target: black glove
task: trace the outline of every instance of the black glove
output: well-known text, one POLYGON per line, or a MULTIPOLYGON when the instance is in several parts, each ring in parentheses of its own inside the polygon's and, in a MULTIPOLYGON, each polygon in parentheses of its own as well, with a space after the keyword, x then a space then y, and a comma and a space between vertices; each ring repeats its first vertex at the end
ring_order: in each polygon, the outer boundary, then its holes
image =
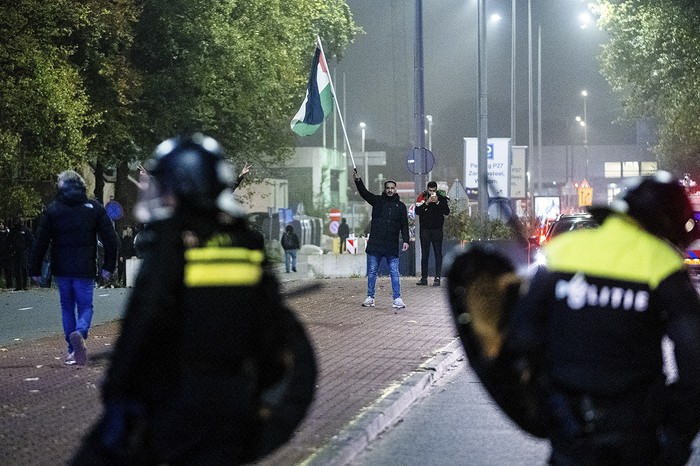
POLYGON ((127 457, 132 454, 134 450, 138 450, 143 440, 144 429, 145 425, 144 414, 144 409, 142 405, 136 402, 123 400, 113 400, 105 402, 105 410, 102 422, 101 442, 106 449, 120 456, 127 457))
POLYGON ((692 450, 689 443, 667 429, 664 429, 659 433, 660 457, 658 464, 666 466, 682 466, 686 464, 692 453, 692 450))

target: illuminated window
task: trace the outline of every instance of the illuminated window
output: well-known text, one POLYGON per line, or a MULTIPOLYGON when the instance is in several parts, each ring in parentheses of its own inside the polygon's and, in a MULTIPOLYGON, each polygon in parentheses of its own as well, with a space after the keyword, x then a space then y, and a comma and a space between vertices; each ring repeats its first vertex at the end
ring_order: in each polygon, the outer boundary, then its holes
POLYGON ((641 173, 640 173, 642 176, 651 175, 657 172, 657 162, 652 162, 650 161, 644 162, 645 161, 641 162, 641 173))
POLYGON ((630 177, 639 176, 640 172, 639 167, 639 162, 634 161, 622 162, 622 177, 630 177))
POLYGON ((622 173, 621 166, 620 162, 604 162, 604 174, 605 178, 622 178, 622 173))

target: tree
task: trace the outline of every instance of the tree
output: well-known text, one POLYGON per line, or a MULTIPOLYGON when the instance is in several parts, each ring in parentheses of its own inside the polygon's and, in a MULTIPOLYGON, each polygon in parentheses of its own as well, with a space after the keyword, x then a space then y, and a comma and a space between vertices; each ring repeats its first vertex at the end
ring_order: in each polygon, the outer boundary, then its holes
POLYGON ((611 36, 609 42, 604 45, 601 57, 602 71, 613 88, 621 97, 626 114, 630 119, 651 118, 658 124, 658 142, 654 149, 661 167, 679 172, 691 172, 698 176, 698 157, 700 153, 700 102, 697 98, 697 91, 700 87, 700 4, 693 0, 599 0, 594 3, 594 10, 599 16, 599 26, 611 36))
POLYGON ((137 25, 134 63, 144 76, 143 95, 138 105, 137 114, 142 116, 140 143, 148 147, 171 135, 194 130, 206 132, 221 141, 235 160, 253 162, 258 168, 277 163, 289 156, 295 140, 289 129, 289 119, 303 97, 316 32, 328 31, 330 49, 337 52, 350 42, 356 31, 347 7, 343 1, 312 1, 260 0, 247 2, 200 0, 153 0, 144 10, 137 25))
POLYGON ((117 197, 134 198, 136 189, 129 181, 127 163, 144 160, 159 141, 182 132, 203 131, 220 140, 236 162, 253 162, 258 176, 264 174, 265 168, 290 156, 295 142, 288 123, 303 96, 316 33, 322 35, 329 56, 339 56, 358 31, 344 0, 247 0, 51 0, 16 0, 0 4, 0 76, 4 85, 0 92, 0 168, 9 196, 17 212, 27 215, 37 213, 40 202, 33 183, 50 179, 61 170, 78 167, 89 161, 100 184, 102 167, 117 170, 117 197))
POLYGON ((68 168, 77 168, 86 161, 86 149, 90 138, 89 131, 96 121, 90 107, 79 73, 67 62, 73 50, 66 40, 66 35, 80 24, 85 10, 70 0, 45 1, 37 0, 23 0, 16 2, 3 2, 0 6, 0 35, 4 38, 0 47, 0 101, 0 174, 3 190, 0 200, 0 211, 9 216, 20 215, 30 216, 40 212, 40 200, 35 182, 53 180, 56 174, 68 168))

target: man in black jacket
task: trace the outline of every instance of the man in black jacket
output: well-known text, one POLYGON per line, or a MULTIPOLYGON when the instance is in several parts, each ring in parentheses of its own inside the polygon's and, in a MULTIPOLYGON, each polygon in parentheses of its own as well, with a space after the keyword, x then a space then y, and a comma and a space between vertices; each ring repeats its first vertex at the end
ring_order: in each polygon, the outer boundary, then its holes
POLYGON ((55 199, 40 217, 36 233, 36 237, 30 256, 29 272, 33 281, 40 282, 42 259, 51 245, 51 271, 55 279, 59 292, 64 333, 68 347, 65 364, 85 365, 87 361, 87 353, 84 340, 87 338, 93 314, 93 295, 97 265, 97 240, 98 234, 104 248, 104 261, 101 272, 103 279, 108 280, 115 269, 119 244, 118 237, 111 221, 102 205, 96 201, 87 198, 85 182, 79 174, 71 169, 58 174, 57 194, 55 199))
POLYGON ((441 281, 442 263, 443 255, 442 250, 444 218, 451 212, 448 204, 449 200, 443 193, 438 191, 437 183, 434 180, 427 183, 427 190, 420 194, 416 203, 416 213, 419 217, 421 254, 421 278, 417 285, 427 285, 428 267, 430 250, 431 244, 434 252, 435 262, 435 276, 433 286, 440 286, 441 281))
POLYGON ((367 297, 362 304, 363 307, 375 307, 375 285, 380 262, 382 258, 386 259, 390 274, 392 287, 393 307, 399 309, 406 308, 400 294, 399 257, 399 233, 403 240, 401 250, 406 251, 409 247, 409 239, 407 210, 405 204, 399 200, 399 196, 396 192, 396 182, 392 180, 384 181, 384 192, 380 195, 376 195, 368 191, 356 171, 352 174, 360 196, 372 206, 370 234, 366 248, 368 287, 367 297))

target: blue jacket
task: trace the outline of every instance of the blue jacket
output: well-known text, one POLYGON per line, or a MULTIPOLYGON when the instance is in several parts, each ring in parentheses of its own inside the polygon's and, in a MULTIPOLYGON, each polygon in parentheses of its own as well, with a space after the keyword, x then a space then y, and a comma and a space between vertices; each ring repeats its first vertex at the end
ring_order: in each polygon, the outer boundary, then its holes
POLYGON ((95 277, 97 272, 97 240, 98 234, 104 247, 104 260, 103 269, 111 272, 115 270, 119 241, 115 230, 103 206, 96 201, 87 199, 85 187, 78 183, 67 182, 58 192, 55 199, 40 217, 30 258, 29 271, 30 276, 41 276, 41 262, 50 244, 51 246, 51 273, 56 276, 83 278, 95 277))
POLYGON ((375 195, 366 189, 361 179, 357 179, 355 183, 359 193, 363 199, 369 203, 372 207, 370 234, 365 253, 390 256, 398 256, 400 251, 399 244, 399 233, 405 243, 409 243, 408 218, 406 205, 400 201, 399 195, 395 194, 390 197, 383 192, 381 195, 375 195))

